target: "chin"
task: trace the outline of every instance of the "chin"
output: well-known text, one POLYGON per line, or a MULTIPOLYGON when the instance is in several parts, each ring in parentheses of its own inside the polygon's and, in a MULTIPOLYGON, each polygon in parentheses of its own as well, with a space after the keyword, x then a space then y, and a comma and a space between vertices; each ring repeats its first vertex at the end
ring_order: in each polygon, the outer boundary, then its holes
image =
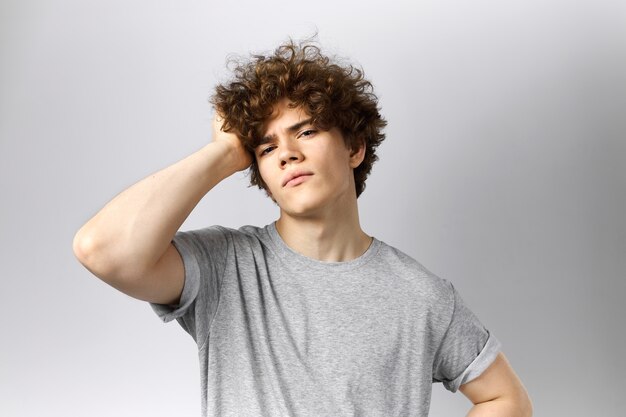
POLYGON ((316 207, 303 206, 291 207, 282 208, 281 211, 285 214, 291 217, 298 218, 302 218, 309 217, 315 214, 315 213, 319 211, 314 208, 316 207))
POLYGON ((313 199, 300 199, 299 201, 282 204, 278 204, 282 212, 292 217, 308 217, 320 212, 324 205, 319 200, 313 199))

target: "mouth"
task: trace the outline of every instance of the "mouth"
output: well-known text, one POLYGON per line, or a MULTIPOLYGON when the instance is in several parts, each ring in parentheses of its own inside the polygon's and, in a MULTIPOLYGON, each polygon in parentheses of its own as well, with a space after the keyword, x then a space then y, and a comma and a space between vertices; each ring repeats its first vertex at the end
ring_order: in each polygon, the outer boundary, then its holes
POLYGON ((289 187, 298 185, 305 181, 308 178, 313 175, 312 173, 308 172, 295 172, 286 176, 286 177, 283 181, 282 186, 285 187, 289 187))

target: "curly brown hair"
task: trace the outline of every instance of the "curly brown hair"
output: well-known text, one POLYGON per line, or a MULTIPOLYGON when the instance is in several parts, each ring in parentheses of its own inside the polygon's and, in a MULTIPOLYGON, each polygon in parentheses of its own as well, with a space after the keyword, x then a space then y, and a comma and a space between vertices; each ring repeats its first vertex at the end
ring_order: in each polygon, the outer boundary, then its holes
MULTIPOLYGON (((318 46, 309 41, 298 43, 290 40, 275 49, 272 55, 253 54, 250 59, 241 61, 232 60, 233 79, 227 83, 218 85, 210 101, 224 119, 223 130, 236 133, 248 151, 253 154, 263 135, 263 128, 271 116, 277 103, 285 98, 291 102, 290 106, 304 109, 311 118, 313 125, 322 130, 328 130, 335 127, 341 131, 347 146, 354 150, 364 143, 366 148, 364 160, 354 171, 357 198, 365 188, 365 181, 377 159, 376 149, 385 138, 383 130, 387 123, 379 113, 377 96, 373 92, 373 85, 364 78, 363 70, 350 64, 343 65, 335 58, 331 58, 323 54, 318 46)), ((267 191, 267 187, 260 174, 255 157, 250 167, 251 184, 267 191)))

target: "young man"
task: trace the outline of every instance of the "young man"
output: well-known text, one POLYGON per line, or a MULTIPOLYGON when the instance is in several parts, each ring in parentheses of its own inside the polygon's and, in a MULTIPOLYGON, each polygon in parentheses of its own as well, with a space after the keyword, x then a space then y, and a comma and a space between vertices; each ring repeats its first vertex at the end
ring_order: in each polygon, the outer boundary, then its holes
POLYGON ((150 302, 163 321, 177 320, 198 344, 201 374, 203 416, 427 416, 433 382, 442 382, 451 391, 461 390, 474 404, 469 416, 531 416, 531 405, 525 390, 501 352, 499 343, 468 309, 450 283, 433 275, 409 256, 366 234, 360 227, 357 202, 376 156, 375 150, 384 138, 383 121, 370 85, 359 69, 334 63, 313 45, 299 45, 289 42, 269 56, 255 56, 235 69, 233 82, 218 86, 212 102, 218 112, 213 125, 214 141, 187 158, 143 180, 118 195, 78 231, 73 247, 79 260, 98 277, 131 296, 150 302), (204 195, 223 179, 250 167, 252 183, 265 190, 280 208, 279 220, 263 228, 248 226, 235 230, 219 227, 176 233, 183 222, 204 195))

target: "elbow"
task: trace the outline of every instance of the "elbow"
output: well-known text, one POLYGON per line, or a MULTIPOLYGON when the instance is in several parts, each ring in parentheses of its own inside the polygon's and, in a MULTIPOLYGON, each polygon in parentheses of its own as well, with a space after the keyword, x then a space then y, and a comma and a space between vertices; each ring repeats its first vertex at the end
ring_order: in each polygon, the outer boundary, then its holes
POLYGON ((73 241, 73 252, 78 261, 95 276, 109 285, 129 295, 139 286, 143 285, 143 279, 147 274, 148 269, 130 249, 117 242, 113 244, 105 242, 92 232, 81 229, 75 235, 73 241))
POLYGON ((101 278, 111 274, 111 268, 102 260, 104 259, 102 245, 98 243, 97 239, 92 235, 82 229, 80 229, 74 237, 72 245, 74 255, 82 265, 95 275, 101 278))
POLYGON ((80 263, 94 275, 111 285, 116 279, 120 271, 119 262, 116 262, 114 257, 107 248, 93 233, 80 229, 74 237, 72 245, 73 251, 75 256, 80 263))
POLYGON ((78 261, 87 268, 90 269, 89 266, 90 262, 93 262, 93 255, 96 250, 96 245, 94 239, 83 231, 81 228, 75 235, 73 239, 72 246, 73 252, 78 261))

